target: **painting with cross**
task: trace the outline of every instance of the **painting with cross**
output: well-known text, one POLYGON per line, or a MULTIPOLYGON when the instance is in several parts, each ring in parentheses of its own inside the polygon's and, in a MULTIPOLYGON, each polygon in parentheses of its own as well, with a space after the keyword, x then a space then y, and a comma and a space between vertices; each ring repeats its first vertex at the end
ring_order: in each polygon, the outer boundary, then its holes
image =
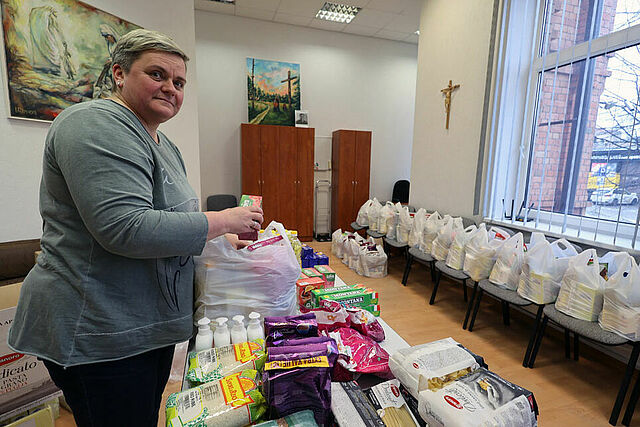
POLYGON ((266 124, 295 126, 295 110, 300 110, 300 65, 295 63, 265 60, 254 58, 246 58, 247 72, 248 122, 254 124, 266 124))

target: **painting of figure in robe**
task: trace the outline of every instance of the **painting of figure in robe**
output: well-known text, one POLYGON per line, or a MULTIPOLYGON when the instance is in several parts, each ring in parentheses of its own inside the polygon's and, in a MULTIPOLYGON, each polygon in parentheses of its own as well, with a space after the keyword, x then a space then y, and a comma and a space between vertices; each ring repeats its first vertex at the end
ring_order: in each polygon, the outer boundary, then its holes
POLYGON ((109 96, 112 89, 110 58, 113 48, 120 37, 139 26, 77 0, 0 0, 2 19, 10 117, 51 121, 65 108, 76 103, 92 99, 109 96))

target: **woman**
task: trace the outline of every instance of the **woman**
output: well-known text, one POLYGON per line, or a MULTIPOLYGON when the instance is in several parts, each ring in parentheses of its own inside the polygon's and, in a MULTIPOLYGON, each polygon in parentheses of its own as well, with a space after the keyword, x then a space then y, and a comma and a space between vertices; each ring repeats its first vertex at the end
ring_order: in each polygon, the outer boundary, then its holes
POLYGON ((259 228, 263 218, 260 208, 234 208, 219 212, 198 212, 198 200, 187 179, 184 163, 176 146, 158 130, 158 126, 176 115, 182 106, 188 58, 172 40, 158 32, 136 29, 120 39, 112 53, 112 69, 115 91, 111 98, 83 103, 67 108, 54 121, 46 138, 40 194, 40 209, 44 224, 41 242, 42 252, 35 267, 25 279, 9 339, 10 346, 17 351, 36 355, 43 359, 53 380, 63 391, 79 426, 113 425, 155 426, 163 390, 168 379, 175 344, 192 337, 193 283, 193 255, 200 254, 207 240, 228 233, 248 232, 259 228))

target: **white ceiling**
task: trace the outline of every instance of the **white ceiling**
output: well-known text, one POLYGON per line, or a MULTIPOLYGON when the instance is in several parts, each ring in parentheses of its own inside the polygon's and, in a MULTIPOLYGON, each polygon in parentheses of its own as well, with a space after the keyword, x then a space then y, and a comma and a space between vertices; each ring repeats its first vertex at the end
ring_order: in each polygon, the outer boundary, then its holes
POLYGON ((363 8, 349 24, 333 22, 314 18, 316 13, 324 4, 326 0, 236 0, 234 4, 228 4, 207 0, 194 0, 195 8, 199 10, 263 20, 319 29, 393 40, 417 44, 419 38, 414 32, 419 29, 420 14, 423 0, 332 0, 333 3, 340 3, 363 8))

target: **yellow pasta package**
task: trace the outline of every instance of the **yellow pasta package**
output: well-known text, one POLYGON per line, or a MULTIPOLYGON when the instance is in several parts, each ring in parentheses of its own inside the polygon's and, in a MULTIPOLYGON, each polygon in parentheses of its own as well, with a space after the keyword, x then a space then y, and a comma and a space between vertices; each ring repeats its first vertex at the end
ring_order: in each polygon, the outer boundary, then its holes
POLYGON ((397 379, 393 379, 374 386, 367 390, 365 390, 365 394, 376 410, 386 427, 418 427, 419 423, 411 412, 400 391, 400 383, 397 379))

